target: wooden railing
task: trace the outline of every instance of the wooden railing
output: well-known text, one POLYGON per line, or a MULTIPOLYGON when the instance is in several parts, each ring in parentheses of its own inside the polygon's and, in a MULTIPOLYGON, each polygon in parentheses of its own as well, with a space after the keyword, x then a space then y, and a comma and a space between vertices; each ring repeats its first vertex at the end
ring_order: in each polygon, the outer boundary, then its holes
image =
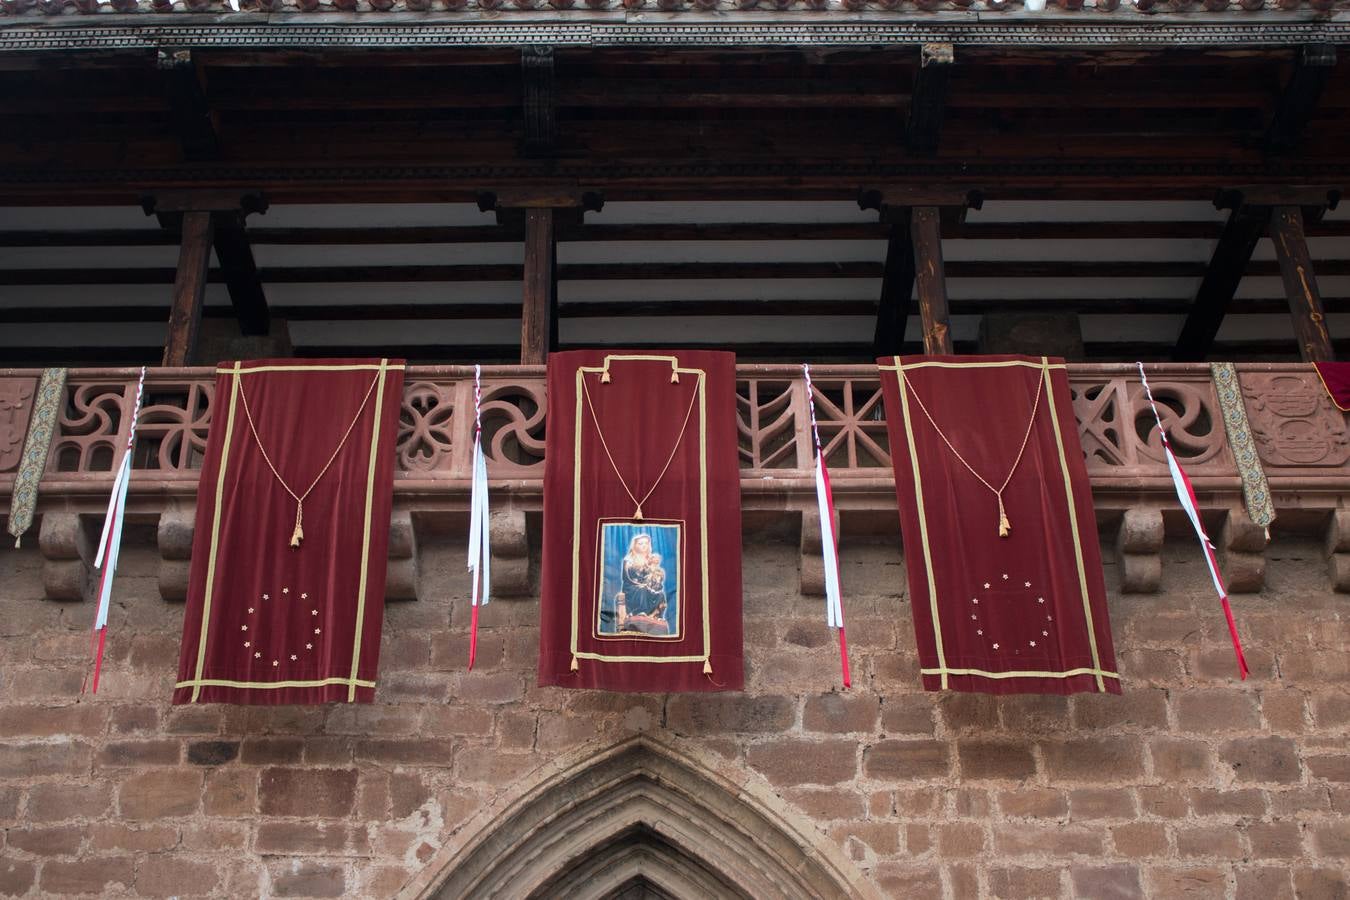
MULTIPOLYGON (((1334 569, 1341 564, 1350 589, 1350 513, 1350 441, 1346 417, 1329 401, 1312 367, 1305 364, 1240 364, 1238 381, 1259 456, 1282 524, 1305 529, 1326 529, 1334 569)), ((1177 507, 1155 424, 1132 364, 1070 365, 1069 375, 1082 445, 1102 528, 1116 528, 1124 583, 1136 589, 1156 589, 1156 553, 1161 548, 1163 512, 1177 507)), ((86 531, 106 501, 116 455, 124 445, 135 391, 136 369, 76 369, 69 372, 64 404, 41 485, 39 511, 53 522, 43 524, 43 547, 49 558, 87 563, 86 531)), ((160 542, 167 559, 186 561, 197 475, 211 424, 214 374, 210 368, 160 368, 147 374, 128 510, 132 520, 160 521, 160 542)), ((397 447, 395 516, 411 534, 411 517, 465 510, 469 487, 473 370, 460 365, 408 369, 397 447)), ((738 368, 738 421, 743 504, 748 513, 800 513, 806 547, 815 506, 807 398, 800 368, 792 365, 743 365, 738 368)), ((1238 466, 1227 438, 1210 369, 1204 364, 1151 365, 1149 375, 1173 444, 1188 471, 1229 562, 1249 556, 1246 579, 1237 572, 1238 589, 1261 584, 1265 529, 1254 529, 1244 510, 1238 466)), ((841 511, 894 510, 895 501, 879 375, 874 366, 814 366, 815 409, 841 511)), ((524 539, 524 516, 541 505, 547 402, 543 366, 502 366, 483 369, 483 426, 495 508, 524 539)), ((6 508, 40 371, 0 370, 0 510, 6 508)), ((65 594, 80 594, 78 572, 66 578, 65 594)), ((802 579, 808 580, 805 548, 802 579)))

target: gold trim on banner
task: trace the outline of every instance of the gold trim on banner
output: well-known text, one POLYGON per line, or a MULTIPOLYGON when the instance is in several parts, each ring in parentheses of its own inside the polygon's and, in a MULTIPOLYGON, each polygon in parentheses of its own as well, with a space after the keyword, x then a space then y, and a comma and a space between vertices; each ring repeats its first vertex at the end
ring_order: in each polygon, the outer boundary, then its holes
POLYGON ((992 679, 1005 679, 1022 677, 1065 678, 1089 674, 1107 678, 1120 679, 1117 673, 1090 667, 1082 667, 1059 672, 1051 671, 1014 671, 998 672, 969 668, 956 669, 948 668, 921 669, 922 675, 965 675, 986 677, 992 679))
POLYGON ((246 374, 266 372, 324 372, 347 371, 401 371, 406 369, 406 364, 390 364, 386 362, 381 364, 316 365, 312 366, 302 365, 277 365, 244 367, 237 361, 234 367, 217 368, 216 374, 246 374))
POLYGON ((579 366, 575 372, 576 390, 575 428, 574 436, 573 523, 572 540, 573 546, 570 650, 573 660, 586 659, 604 662, 643 662, 658 663, 709 662, 711 653, 710 624, 710 588, 708 566, 709 546, 707 508, 707 462, 706 441, 707 421, 706 370, 680 367, 678 357, 666 355, 606 355, 601 366, 579 366), (699 416, 699 472, 700 530, 703 651, 702 655, 657 657, 649 656, 612 655, 579 650, 580 552, 582 480, 581 474, 582 444, 583 374, 608 374, 610 361, 650 361, 670 363, 673 376, 684 374, 696 375, 699 416))
POLYGON ((318 680, 299 680, 260 682, 240 681, 224 679, 196 679, 177 682, 175 688, 193 687, 195 691, 203 687, 226 687, 244 689, 268 689, 316 687, 332 685, 350 685, 353 690, 357 687, 376 687, 376 682, 334 676, 318 680))
POLYGON ((204 666, 214 587, 223 494, 236 411, 240 380, 238 372, 240 361, 236 360, 231 381, 231 388, 212 514, 212 524, 207 564, 197 659, 190 702, 194 703, 198 700, 204 666))
POLYGON ((1341 406, 1335 394, 1327 384, 1319 366, 1312 364, 1311 366, 1328 397, 1336 408, 1343 412, 1350 412, 1350 407, 1341 406))
POLYGON ((354 637, 353 641, 348 702, 355 702, 356 680, 360 660, 364 627, 364 617, 369 569, 370 538, 375 479, 377 474, 378 442, 382 423, 387 359, 382 358, 379 367, 374 416, 369 454, 363 525, 363 535, 354 637))
MULTIPOLYGON (((1101 670, 1100 659, 1095 632, 1095 628, 1078 523, 1074 494, 1056 406, 1047 358, 1042 356, 1044 386, 1050 400, 1049 409, 1057 447, 1066 496, 1066 503, 1070 521, 1076 563, 1094 670, 1101 670)), ((1099 692, 1105 692, 1103 677, 1098 671, 1096 680, 1099 692)))
POLYGON ((948 689, 948 676, 965 675, 1002 679, 1021 677, 1065 678, 1083 674, 1094 674, 1099 692, 1105 692, 1104 678, 1120 679, 1118 674, 1101 668, 1089 595, 1071 479, 1050 377, 1051 370, 1068 368, 1063 364, 1050 364, 1045 356, 1039 363, 1017 360, 994 362, 953 363, 930 361, 904 365, 896 355, 893 366, 878 365, 879 370, 895 372, 914 477, 921 544, 923 552, 939 667, 921 669, 922 675, 940 675, 942 689, 948 689), (946 666, 935 580, 916 446, 911 426, 905 379, 899 377, 900 372, 927 367, 954 368, 990 368, 1018 366, 1041 370, 1047 396, 1065 488, 1078 575, 1093 662, 1093 666, 1057 672, 1027 671, 994 672, 968 668, 950 668, 946 666))

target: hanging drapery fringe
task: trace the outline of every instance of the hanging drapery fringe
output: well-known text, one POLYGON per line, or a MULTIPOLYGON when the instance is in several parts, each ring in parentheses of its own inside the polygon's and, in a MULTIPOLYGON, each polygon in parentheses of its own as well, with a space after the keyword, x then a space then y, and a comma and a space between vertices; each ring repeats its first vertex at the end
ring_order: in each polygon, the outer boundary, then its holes
POLYGON ((838 629, 841 659, 843 687, 850 688, 851 681, 842 608, 837 543, 834 527, 834 506, 828 471, 825 462, 817 426, 809 364, 803 364, 803 368, 815 454, 814 470, 821 527, 822 547, 826 594, 826 614, 827 626, 838 629))
POLYGON ((91 649, 94 655, 91 692, 97 694, 106 640, 107 622, 113 580, 119 556, 137 423, 142 404, 146 368, 141 366, 133 409, 129 425, 128 441, 117 470, 94 567, 101 570, 98 592, 96 614, 91 641, 91 649))
POLYGON ((479 607, 488 603, 490 596, 490 531, 487 470, 482 445, 481 422, 481 366, 475 365, 474 401, 475 423, 472 470, 471 516, 468 549, 468 567, 472 575, 472 617, 468 668, 472 670, 476 657, 479 607))
POLYGON ((1146 396, 1155 417, 1169 469, 1179 500, 1197 535, 1204 551, 1209 570, 1223 607, 1241 678, 1245 680, 1249 671, 1242 648, 1226 589, 1217 561, 1214 545, 1208 536, 1199 517, 1198 504, 1191 482, 1177 460, 1170 445, 1147 379, 1142 362, 1137 363, 1146 396))

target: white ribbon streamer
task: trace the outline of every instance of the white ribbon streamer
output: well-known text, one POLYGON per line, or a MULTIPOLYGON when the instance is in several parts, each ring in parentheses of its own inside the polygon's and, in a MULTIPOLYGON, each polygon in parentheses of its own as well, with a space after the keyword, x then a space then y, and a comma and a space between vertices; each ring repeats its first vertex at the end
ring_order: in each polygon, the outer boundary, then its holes
POLYGON ((143 365, 140 371, 133 411, 130 418, 128 441, 118 467, 94 564, 95 569, 105 569, 100 583, 94 630, 106 628, 113 580, 119 556, 125 510, 132 464, 132 455, 138 419, 142 404, 146 369, 143 365))
POLYGON ((472 467, 472 480, 468 566, 473 575, 472 603, 475 607, 488 604, 490 597, 490 522, 487 470, 482 446, 481 425, 481 366, 475 365, 475 425, 472 467))

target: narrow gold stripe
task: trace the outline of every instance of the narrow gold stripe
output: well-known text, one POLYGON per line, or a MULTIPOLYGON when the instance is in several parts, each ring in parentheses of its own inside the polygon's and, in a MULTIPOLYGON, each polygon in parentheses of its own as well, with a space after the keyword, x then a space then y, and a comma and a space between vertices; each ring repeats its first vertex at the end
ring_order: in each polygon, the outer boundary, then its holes
POLYGON ((1088 674, 1095 675, 1099 682, 1104 678, 1120 679, 1118 673, 1089 667, 1083 667, 1060 672, 1050 671, 1017 671, 995 672, 971 668, 955 669, 942 668, 932 669, 921 669, 922 675, 961 675, 976 676, 994 679, 1006 679, 1022 677, 1065 678, 1088 674))
MULTIPOLYGON (((231 389, 216 487, 202 609, 197 659, 195 670, 195 680, 200 681, 204 666, 214 586, 224 487, 237 403, 239 384, 239 374, 234 374, 231 379, 231 389)), ((196 703, 201 689, 195 684, 190 702, 196 703)), ((240 361, 236 359, 235 368, 239 367, 240 361)))
POLYGON ((1056 406, 1047 358, 1042 356, 1044 386, 1049 402, 1049 407, 1063 479, 1083 608, 1087 627, 1090 648, 1099 692, 1105 691, 1092 611, 1077 517, 1075 499, 1056 406))
POLYGON ((197 678, 176 683, 175 688, 194 687, 194 696, 201 687, 226 687, 246 689, 260 689, 299 688, 349 684, 353 687, 375 687, 375 681, 356 680, 335 676, 320 680, 260 682, 197 678))
POLYGON ((993 361, 976 361, 957 363, 934 361, 926 361, 907 364, 900 363, 899 357, 895 357, 896 363, 892 366, 878 364, 878 368, 885 371, 905 371, 930 367, 959 369, 968 368, 992 368, 1018 366, 1039 369, 1045 368, 1054 369, 1068 369, 1067 364, 1036 363, 1023 360, 993 361))
POLYGON ((607 662, 629 662, 672 663, 703 662, 708 660, 708 655, 676 656, 666 657, 614 655, 608 655, 591 652, 578 652, 574 654, 579 658, 607 662))
POLYGON ((575 373, 576 389, 576 399, 574 445, 574 485, 572 497, 573 509, 573 523, 572 544, 573 548, 570 647, 571 653, 575 658, 578 654, 578 625, 580 550, 580 530, 582 486, 581 472, 582 458, 582 404, 584 387, 583 382, 585 367, 579 367, 575 373))
MULTIPOLYGON (((941 687, 947 690, 948 684, 935 578, 928 534, 919 463, 909 410, 907 384, 900 368, 900 359, 896 355, 897 378, 903 418, 912 467, 922 549, 928 583, 927 587, 937 655, 942 678, 941 687)), ((911 599, 913 595, 913 588, 911 584, 911 599)))
POLYGON ((364 625, 364 614, 369 564, 372 510, 381 425, 383 414, 383 398, 386 380, 385 371, 387 359, 382 359, 379 368, 374 417, 369 453, 367 485, 364 512, 362 549, 354 636, 348 702, 355 702, 356 681, 361 653, 364 625))
POLYGON ((323 372, 346 371, 401 371, 407 369, 405 364, 390 364, 386 362, 382 364, 322 365, 309 366, 305 365, 286 365, 243 367, 237 360, 235 366, 217 369, 217 374, 245 374, 267 372, 323 372))
POLYGON ((700 500, 700 518, 702 575, 703 661, 709 663, 711 652, 710 623, 710 592, 709 555, 706 433, 707 421, 706 374, 699 369, 698 379, 700 423, 699 434, 700 500))

